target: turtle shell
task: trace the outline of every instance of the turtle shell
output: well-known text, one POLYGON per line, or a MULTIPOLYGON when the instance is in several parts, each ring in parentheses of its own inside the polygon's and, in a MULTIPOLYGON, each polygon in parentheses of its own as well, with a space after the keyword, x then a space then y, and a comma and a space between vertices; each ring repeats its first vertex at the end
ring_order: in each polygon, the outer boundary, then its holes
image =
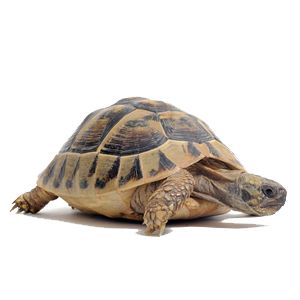
POLYGON ((197 118, 184 112, 169 104, 144 98, 126 98, 109 107, 95 111, 88 115, 75 132, 65 144, 59 153, 39 177, 38 182, 39 186, 58 195, 85 195, 101 194, 129 189, 134 187, 166 178, 180 169, 185 168, 206 157, 217 159, 228 164, 234 169, 244 169, 229 149, 223 145, 206 124, 197 118))

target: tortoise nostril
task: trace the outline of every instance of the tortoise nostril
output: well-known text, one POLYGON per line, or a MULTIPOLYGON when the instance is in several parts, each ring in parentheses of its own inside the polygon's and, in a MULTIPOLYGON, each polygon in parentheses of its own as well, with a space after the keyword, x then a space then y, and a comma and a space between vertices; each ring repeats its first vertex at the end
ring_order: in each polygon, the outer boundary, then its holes
POLYGON ((276 194, 276 192, 274 188, 270 186, 263 186, 262 189, 263 192, 266 197, 271 198, 275 196, 276 194))
POLYGON ((287 194, 286 190, 283 188, 279 188, 279 193, 284 196, 288 195, 287 194))

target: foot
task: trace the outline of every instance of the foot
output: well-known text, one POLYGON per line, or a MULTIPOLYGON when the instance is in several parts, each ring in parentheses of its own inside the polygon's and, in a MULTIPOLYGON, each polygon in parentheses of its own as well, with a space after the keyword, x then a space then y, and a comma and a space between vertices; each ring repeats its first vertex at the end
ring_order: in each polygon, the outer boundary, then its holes
POLYGON ((147 206, 147 210, 144 214, 144 223, 147 227, 145 232, 147 233, 145 234, 151 234, 158 233, 159 236, 163 234, 167 222, 172 213, 168 206, 161 204, 163 203, 157 202, 152 202, 147 206))
POLYGON ((194 178, 188 171, 184 170, 180 170, 180 171, 172 175, 162 182, 160 186, 154 191, 148 200, 148 202, 145 207, 144 214, 144 223, 147 227, 146 232, 150 234, 157 232, 160 236, 163 233, 167 222, 170 217, 174 215, 177 210, 181 207, 186 199, 189 198, 194 186, 194 178))
POLYGON ((36 213, 44 207, 48 202, 57 198, 57 196, 53 194, 48 192, 41 188, 37 186, 29 192, 23 194, 16 199, 13 203, 14 204, 11 210, 11 211, 17 208, 18 208, 18 213, 22 212, 29 213, 36 213))
POLYGON ((12 211, 17 208, 18 208, 17 214, 18 213, 23 212, 27 213, 30 212, 30 206, 28 202, 21 196, 12 203, 13 205, 12 209, 9 211, 12 211))

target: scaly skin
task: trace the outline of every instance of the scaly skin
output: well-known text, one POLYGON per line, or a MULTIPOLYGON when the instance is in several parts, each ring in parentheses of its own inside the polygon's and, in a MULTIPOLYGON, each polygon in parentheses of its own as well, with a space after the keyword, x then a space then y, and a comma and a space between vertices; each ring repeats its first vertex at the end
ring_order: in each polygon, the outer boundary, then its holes
POLYGON ((160 236, 164 231, 165 227, 168 220, 182 205, 187 198, 189 198, 193 190, 195 182, 193 176, 186 170, 180 170, 180 171, 170 176, 165 180, 162 183, 158 188, 151 196, 148 201, 145 207, 144 218, 144 223, 147 226, 146 233, 152 233, 157 232, 160 236))
POLYGON ((11 210, 18 208, 18 212, 32 213, 36 213, 42 209, 50 201, 55 199, 58 198, 56 195, 52 194, 37 186, 29 192, 23 194, 19 197, 13 202, 14 205, 11 210))

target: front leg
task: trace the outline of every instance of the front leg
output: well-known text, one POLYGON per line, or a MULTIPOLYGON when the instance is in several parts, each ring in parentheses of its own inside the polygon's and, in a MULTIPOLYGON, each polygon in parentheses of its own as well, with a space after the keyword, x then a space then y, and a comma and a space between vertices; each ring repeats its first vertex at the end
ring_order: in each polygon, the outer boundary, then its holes
POLYGON ((176 211, 180 208, 186 199, 189 198, 193 190, 195 182, 193 176, 186 170, 180 170, 180 171, 170 176, 160 184, 160 186, 156 190, 150 197, 147 202, 145 206, 144 215, 144 223, 147 227, 146 232, 149 233, 153 233, 157 231, 160 235, 163 233, 168 219, 174 215, 176 211))

